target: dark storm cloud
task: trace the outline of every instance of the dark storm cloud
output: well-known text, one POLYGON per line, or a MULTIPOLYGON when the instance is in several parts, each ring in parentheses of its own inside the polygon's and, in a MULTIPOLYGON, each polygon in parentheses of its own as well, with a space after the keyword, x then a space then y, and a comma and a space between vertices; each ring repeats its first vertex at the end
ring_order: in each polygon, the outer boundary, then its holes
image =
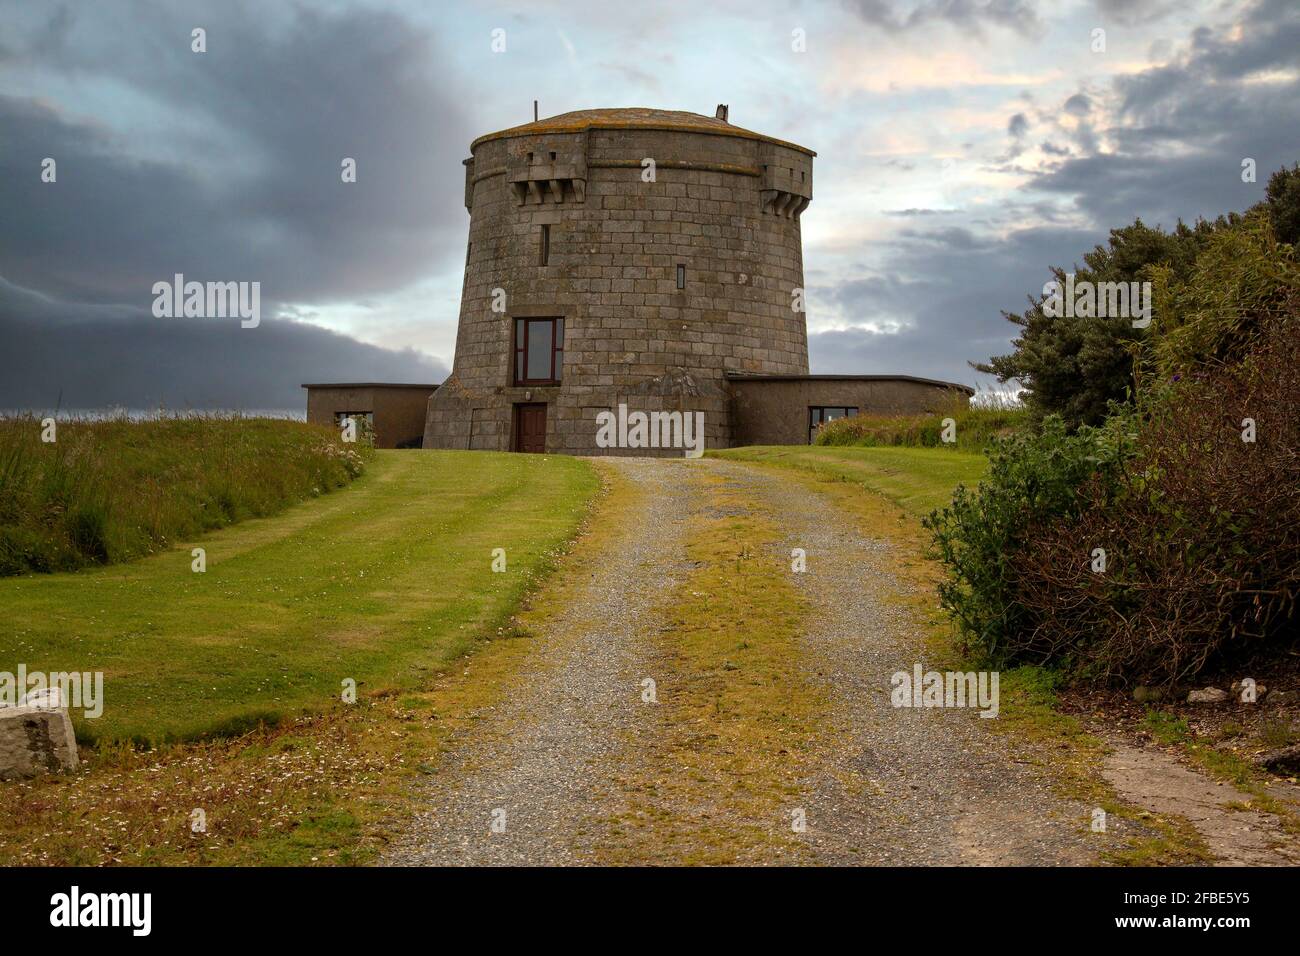
POLYGON ((56 97, 0 95, 0 277, 9 281, 0 318, 4 373, 0 378, 0 406, 50 406, 62 390, 65 407, 166 403, 177 406, 302 407, 299 381, 329 379, 441 380, 444 368, 424 355, 380 349, 310 325, 267 318, 256 331, 213 320, 155 320, 149 313, 153 283, 181 272, 190 280, 260 282, 264 315, 287 303, 318 305, 392 291, 436 271, 440 257, 461 255, 465 229, 461 162, 471 137, 463 93, 440 70, 438 40, 395 14, 356 10, 328 14, 252 3, 33 7, 7 9, 3 60, 57 83, 99 83, 115 91, 112 115, 71 114, 56 97), (207 30, 207 53, 192 52, 190 29, 200 23, 207 30), (343 157, 356 159, 357 183, 344 185, 340 176, 343 157), (57 161, 57 182, 40 181, 43 158, 57 161), (52 298, 18 294, 15 285, 52 298))
POLYGON ((156 319, 146 310, 128 306, 60 302, 0 281, 0 410, 92 409, 114 404, 134 408, 155 408, 304 409, 306 396, 299 384, 314 381, 377 381, 439 383, 447 373, 441 364, 411 350, 395 351, 377 348, 312 325, 265 317, 257 328, 241 329, 237 319, 156 319))
MULTIPOLYGON (((148 315, 152 283, 180 271, 193 280, 261 280, 265 314, 380 298, 419 278, 458 271, 466 237, 460 161, 480 128, 476 78, 446 64, 447 40, 394 14, 357 10, 320 13, 298 6, 247 2, 36 5, 0 0, 0 65, 52 82, 48 95, 24 86, 0 95, 0 275, 55 301, 7 288, 0 300, 0 405, 49 405, 64 388, 64 404, 301 405, 298 381, 325 378, 439 380, 443 371, 415 354, 386 352, 304 324, 267 318, 256 331, 218 320, 156 320, 148 315), (357 185, 339 183, 339 160, 348 155, 360 163, 357 185), (191 53, 188 32, 197 23, 208 29, 208 54, 191 53), (59 183, 40 183, 40 161, 58 158, 59 183)), ((1111 83, 1089 80, 1086 112, 1076 96, 1009 107, 1011 148, 959 144, 986 169, 1023 177, 1026 170, 1010 161, 1040 139, 1052 163, 1016 192, 996 188, 967 209, 906 208, 884 213, 908 228, 886 243, 861 242, 862 278, 809 275, 815 325, 819 300, 845 322, 903 328, 875 333, 859 329, 811 335, 813 371, 895 372, 974 382, 966 361, 1006 351, 1012 330, 998 314, 1040 291, 1051 265, 1067 266, 1134 216, 1162 223, 1243 208, 1260 199, 1268 171, 1300 158, 1300 90, 1295 82, 1247 82, 1252 73, 1300 67, 1300 11, 1291 0, 1268 0, 1245 9, 1239 41, 1217 28, 1196 30, 1178 60, 1111 83), (1240 183, 1240 160, 1258 161, 1259 184, 1240 183)), ((1013 0, 844 0, 851 27, 898 33, 945 25, 986 38, 997 30, 1008 60, 1046 30, 1035 4, 1013 0)), ((1161 18, 1167 3, 1102 3, 1099 12, 1126 24, 1161 18)), ((621 71, 606 53, 602 75, 624 90, 649 88, 640 58, 621 71)), ((916 159, 891 158, 878 165, 912 171, 916 159)))
MULTIPOLYGON (((1026 200, 994 226, 1009 230, 1002 239, 974 231, 975 219, 943 229, 905 229, 879 253, 878 277, 847 281, 812 291, 851 324, 877 326, 881 332, 858 328, 810 336, 810 353, 815 372, 899 372, 973 384, 979 378, 965 364, 1007 351, 1014 329, 1000 317, 1001 310, 1021 312, 1028 296, 1040 294, 1050 266, 1072 268, 1092 246, 1104 242, 1109 229, 1126 225, 1138 217, 1161 225, 1243 209, 1260 200, 1269 171, 1300 160, 1300 84, 1293 79, 1247 82, 1262 70, 1281 75, 1300 64, 1300 7, 1271 0, 1252 6, 1244 15, 1240 41, 1201 28, 1194 32, 1188 53, 1175 63, 1117 80, 1105 100, 1117 103, 1119 125, 1100 131, 1093 98, 1075 93, 1062 107, 1078 121, 1075 130, 1058 127, 1058 133, 1072 137, 1079 152, 1031 178, 1022 191, 1026 199, 1045 194, 1069 197, 1094 225, 1092 229, 1052 224, 1047 211, 1026 200), (1241 183, 1241 160, 1248 156, 1258 161, 1258 183, 1241 183), (1112 148, 1100 153, 1098 140, 1103 131, 1112 148)), ((1044 150, 1059 156, 1070 151, 1045 143, 1044 150)), ((1013 117, 1007 131, 1015 136, 1018 125, 1013 117)))
POLYGON ((1025 36, 1035 36, 1042 32, 1043 24, 1038 14, 1037 5, 1029 0, 922 0, 910 5, 897 3, 892 0, 847 0, 848 7, 867 23, 893 33, 903 32, 922 27, 934 22, 944 22, 980 33, 985 26, 994 26, 1008 29, 1025 36))
POLYGON ((1154 22, 1178 10, 1180 0, 1095 0, 1097 9, 1108 19, 1112 19, 1127 25, 1154 22))
POLYGON ((1025 114, 1018 112, 1012 116, 1008 122, 1007 132, 1011 140, 1006 153, 1001 159, 1004 162, 1009 162, 1017 158, 1024 153, 1025 149, 1024 139, 1028 132, 1030 127, 1029 121, 1025 114))
POLYGON ((1173 63, 1116 80, 1114 87, 1119 124, 1105 132, 1115 148, 1103 154, 1094 147, 1099 130, 1083 122, 1074 136, 1083 153, 1034 178, 1029 188, 1067 195, 1102 228, 1126 225, 1139 215, 1148 222, 1165 224, 1242 209, 1260 200, 1269 172, 1300 160, 1300 82, 1286 76, 1300 66, 1300 9, 1290 0, 1266 0, 1247 9, 1238 41, 1202 27, 1194 32, 1189 51, 1173 63), (1256 160, 1257 183, 1241 182, 1241 163, 1246 157, 1256 160), (1271 73, 1285 78, 1252 82, 1271 73))
POLYGON ((1073 265, 1098 239, 1086 230, 1038 227, 1019 230, 1004 238, 984 238, 965 228, 902 232, 882 254, 881 275, 813 289, 813 306, 825 299, 852 323, 873 324, 886 329, 880 332, 859 328, 810 334, 809 346, 812 371, 822 373, 908 374, 973 385, 992 381, 971 371, 967 361, 982 361, 1006 351, 1013 327, 1000 315, 1002 310, 1021 312, 1030 293, 1037 294, 1051 277, 1049 265, 1073 265), (901 316, 906 326, 889 331, 888 324, 901 316))
MULTIPOLYGON (((899 372, 973 384, 979 378, 965 364, 1007 351, 1014 329, 1000 317, 1001 310, 1021 312, 1028 296, 1040 294, 1050 266, 1072 267, 1113 228, 1131 223, 1135 217, 1163 225, 1243 209, 1259 200, 1269 171, 1300 159, 1300 85, 1296 81, 1252 83, 1245 78, 1260 71, 1282 71, 1300 64, 1300 7, 1269 1, 1252 7, 1244 17, 1242 40, 1234 42, 1208 30, 1196 30, 1188 53, 1178 62, 1117 80, 1108 98, 1118 104, 1120 125, 1104 131, 1113 149, 1099 153, 1095 111, 1089 97, 1075 93, 1062 106, 1078 120, 1076 129, 1057 131, 1073 138, 1079 153, 1032 177, 1022 191, 1027 199, 1045 194, 1069 197, 1095 228, 1039 224, 1052 221, 1027 201, 1015 214, 1025 226, 1015 227, 1002 238, 975 232, 973 219, 944 229, 906 229, 879 253, 878 277, 843 282, 813 293, 834 304, 836 312, 851 324, 874 325, 882 331, 858 328, 810 335, 810 353, 815 372, 899 372), (1258 161, 1259 183, 1242 184, 1240 162, 1246 156, 1258 161)), ((1007 132, 1027 131, 1013 118, 1007 132)))
POLYGON ((0 98, 0 171, 6 220, 0 255, 0 275, 26 287, 87 300, 145 304, 150 282, 178 271, 201 279, 261 281, 266 300, 319 302, 396 288, 428 272, 435 259, 464 242, 461 163, 471 136, 459 92, 434 70, 439 58, 434 39, 394 14, 354 11, 325 15, 294 7, 291 23, 273 26, 260 5, 204 6, 201 17, 180 7, 149 5, 124 29, 115 29, 122 13, 77 7, 73 25, 64 6, 28 33, 28 46, 14 55, 69 77, 91 76, 123 86, 178 118, 167 130, 127 139, 107 124, 28 99, 0 98), (59 162, 56 185, 39 181, 40 162, 47 155, 59 162), (205 24, 208 53, 190 51, 190 27, 205 24), (357 183, 339 181, 343 157, 358 161, 357 183))

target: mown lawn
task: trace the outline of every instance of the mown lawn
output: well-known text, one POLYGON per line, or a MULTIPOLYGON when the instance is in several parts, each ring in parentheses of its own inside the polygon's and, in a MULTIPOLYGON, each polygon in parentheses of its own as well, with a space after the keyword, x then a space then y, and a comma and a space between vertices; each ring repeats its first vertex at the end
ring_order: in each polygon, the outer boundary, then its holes
POLYGON ((982 454, 956 451, 944 448, 798 446, 754 446, 707 453, 715 457, 800 469, 828 478, 854 482, 881 494, 917 518, 946 504, 959 484, 976 485, 987 469, 987 460, 982 454))
POLYGON ((345 678, 357 681, 358 694, 417 686, 428 673, 468 650, 476 633, 504 622, 531 581, 575 530, 599 482, 589 464, 569 457, 432 451, 383 452, 348 490, 303 503, 276 517, 248 521, 129 565, 0 579, 0 670, 104 671, 104 716, 87 721, 74 711, 74 724, 82 741, 129 739, 154 743, 238 732, 254 724, 339 703, 345 678), (191 571, 193 546, 206 548, 207 572, 191 571), (491 572, 492 549, 506 549, 507 572, 491 572))

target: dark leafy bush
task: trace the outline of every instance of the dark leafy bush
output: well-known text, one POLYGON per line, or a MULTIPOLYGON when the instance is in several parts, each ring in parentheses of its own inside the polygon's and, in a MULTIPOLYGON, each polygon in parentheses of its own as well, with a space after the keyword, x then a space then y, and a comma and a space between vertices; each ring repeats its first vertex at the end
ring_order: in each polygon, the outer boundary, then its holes
POLYGON ((1181 277, 1165 267, 1152 269, 1155 305, 1152 333, 1139 352, 1143 376, 1160 382, 1239 359, 1251 350, 1263 325, 1285 314, 1293 317, 1296 297, 1300 290, 1300 260, 1292 246, 1278 242, 1267 216, 1256 213, 1245 217, 1230 228, 1221 229, 1206 240, 1191 274, 1181 277))
POLYGON ((1272 174, 1266 188, 1266 200, 1262 205, 1269 216, 1275 233, 1279 241, 1300 246, 1300 164, 1294 164, 1289 168, 1283 167, 1272 174))
MULTIPOLYGON (((1035 293, 1022 313, 1003 312, 1004 317, 1018 328, 1011 352, 974 365, 977 370, 996 375, 1001 382, 1016 381, 1025 389, 1020 395, 1035 418, 1058 414, 1070 427, 1101 424, 1113 403, 1130 401, 1134 386, 1133 350, 1148 334, 1133 327, 1130 317, 1051 316, 1045 311, 1043 295, 1035 293)), ((1078 282, 1141 282, 1151 280, 1153 267, 1161 266, 1174 281, 1186 277, 1194 268, 1198 253, 1217 230, 1228 226, 1228 220, 1178 225, 1170 232, 1144 224, 1140 219, 1128 226, 1112 230, 1106 245, 1099 245, 1082 256, 1082 264, 1067 268, 1056 266, 1043 276, 1064 285, 1068 271, 1074 273, 1078 282)))
POLYGON ((1294 606, 1300 590, 1300 346, 1291 323, 1272 321, 1244 361, 1178 380, 1153 395, 1136 423, 1135 452, 1118 474, 1118 484, 1090 479, 1081 489, 1082 505, 1039 524, 1010 560, 1014 598, 1024 620, 1005 648, 1015 660, 1068 662, 1078 674, 1130 682, 1176 681, 1191 677, 1208 665, 1249 659, 1255 652, 1292 648, 1300 638, 1294 606), (1105 549, 1105 573, 1094 573, 1090 557, 1096 548, 1105 549), (1243 440, 1252 421, 1255 441, 1243 440))
POLYGON ((977 489, 958 488, 950 505, 931 514, 922 523, 933 533, 935 554, 947 565, 948 579, 939 586, 941 602, 952 613, 971 647, 981 651, 996 664, 1020 662, 1016 652, 1019 635, 1035 624, 1017 598, 1021 584, 1015 555, 1032 544, 1034 534, 1053 518, 1078 515, 1087 502, 1080 491, 1088 480, 1104 487, 1114 484, 1128 448, 1121 429, 1102 430, 1084 426, 1072 434, 1060 417, 1048 416, 1039 431, 1023 431, 996 443, 991 452, 989 472, 977 489))
POLYGON ((973 365, 1005 382, 1014 381, 1025 387, 1021 396, 1035 418, 1058 413, 1071 425, 1101 423, 1113 402, 1132 402, 1136 386, 1134 355, 1155 344, 1167 359, 1197 362, 1210 356, 1210 349, 1245 350, 1253 323, 1278 289, 1289 285, 1285 262, 1295 263, 1300 234, 1300 165, 1279 169, 1269 179, 1265 200, 1244 213, 1233 213, 1188 225, 1180 222, 1169 232, 1140 221, 1111 232, 1107 242, 1082 255, 1082 265, 1050 268, 1051 277, 1062 283, 1071 270, 1079 281, 1153 282, 1157 286, 1153 325, 1145 331, 1134 329, 1126 318, 1051 317, 1044 312, 1042 296, 1035 290, 1022 313, 1002 313, 1018 329, 1010 352, 973 365), (1159 345, 1170 331, 1175 340, 1159 345))
POLYGON ((1040 434, 1020 436, 996 449, 989 477, 977 491, 961 490, 950 507, 928 519, 948 575, 940 596, 970 642, 1001 664, 1049 664, 1077 676, 1117 681, 1180 681, 1214 665, 1293 648, 1298 638, 1295 605, 1300 579, 1300 264, 1293 240, 1300 193, 1300 168, 1273 177, 1266 202, 1248 213, 1165 233, 1134 223, 1086 258, 1080 278, 1151 280, 1154 289, 1153 324, 1142 332, 1106 320, 1048 319, 1036 299, 1024 316, 1008 316, 1024 329, 1013 354, 994 359, 986 370, 1026 381, 1031 413, 1048 414, 1040 434), (1247 419, 1253 422, 1256 441, 1242 441, 1247 419), (1093 564, 1104 553, 1104 572, 1093 564))
POLYGON ((1064 667, 1075 675, 1124 682, 1179 681, 1208 666, 1297 643, 1295 602, 1300 589, 1300 351, 1294 312, 1263 324, 1249 353, 1236 362, 1214 364, 1149 390, 1139 408, 1111 416, 1103 428, 1083 428, 1071 436, 1058 419, 1048 418, 1040 434, 1018 436, 996 448, 988 477, 975 492, 961 489, 950 506, 927 519, 949 574, 940 595, 970 643, 1001 665, 1048 664, 1064 667), (1249 419, 1254 423, 1254 442, 1244 440, 1249 419), (1095 570, 1099 548, 1104 554, 1104 571, 1095 570))

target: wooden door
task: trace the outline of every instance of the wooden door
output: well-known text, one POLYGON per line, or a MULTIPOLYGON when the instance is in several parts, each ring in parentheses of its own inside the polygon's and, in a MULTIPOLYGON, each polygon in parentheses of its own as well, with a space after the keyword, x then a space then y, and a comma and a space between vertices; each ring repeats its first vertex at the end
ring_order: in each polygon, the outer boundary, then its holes
POLYGON ((545 453, 547 404, 517 404, 516 408, 515 421, 515 436, 514 447, 516 451, 530 453, 545 453))

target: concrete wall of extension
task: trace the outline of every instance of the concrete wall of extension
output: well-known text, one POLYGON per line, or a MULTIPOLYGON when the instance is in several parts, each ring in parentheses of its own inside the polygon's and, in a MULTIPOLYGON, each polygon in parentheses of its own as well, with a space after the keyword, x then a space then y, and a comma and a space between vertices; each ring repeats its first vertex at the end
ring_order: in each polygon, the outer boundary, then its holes
POLYGON ((311 384, 302 386, 308 390, 307 421, 335 428, 337 413, 372 413, 376 448, 418 447, 424 432, 428 401, 437 386, 431 384, 401 385, 374 383, 350 384, 311 384))
POLYGON ((973 392, 964 386, 918 378, 879 376, 761 376, 730 379, 732 445, 758 445, 809 444, 810 407, 856 407, 862 414, 917 414, 941 411, 951 406, 954 401, 967 403, 973 392))

